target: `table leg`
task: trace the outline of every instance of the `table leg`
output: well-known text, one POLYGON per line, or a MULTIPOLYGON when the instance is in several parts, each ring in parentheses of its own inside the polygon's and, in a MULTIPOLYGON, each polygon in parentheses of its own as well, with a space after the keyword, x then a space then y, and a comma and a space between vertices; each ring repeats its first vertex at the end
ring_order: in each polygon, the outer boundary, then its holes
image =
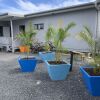
POLYGON ((73 57, 74 53, 72 52, 70 52, 70 57, 71 55, 70 60, 70 65, 71 63, 70 71, 72 71, 73 63, 73 57))

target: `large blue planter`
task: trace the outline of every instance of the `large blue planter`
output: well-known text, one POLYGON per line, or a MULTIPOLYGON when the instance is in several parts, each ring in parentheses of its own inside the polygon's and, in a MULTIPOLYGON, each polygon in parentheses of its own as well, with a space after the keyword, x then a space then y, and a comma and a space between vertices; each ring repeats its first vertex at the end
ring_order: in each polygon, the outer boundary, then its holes
POLYGON ((85 84, 90 94, 92 94, 94 96, 100 96, 100 76, 91 76, 83 69, 87 67, 80 67, 80 70, 82 74, 84 81, 85 84))
POLYGON ((39 55, 43 61, 48 60, 54 60, 55 58, 55 52, 39 52, 39 55))
POLYGON ((19 58, 18 61, 20 65, 22 73, 23 72, 33 72, 34 71, 36 66, 37 60, 36 58, 27 59, 23 59, 19 58))
POLYGON ((69 72, 70 66, 70 64, 64 64, 52 65, 47 62, 49 61, 45 61, 45 62, 47 65, 48 72, 51 79, 52 80, 65 80, 69 72))

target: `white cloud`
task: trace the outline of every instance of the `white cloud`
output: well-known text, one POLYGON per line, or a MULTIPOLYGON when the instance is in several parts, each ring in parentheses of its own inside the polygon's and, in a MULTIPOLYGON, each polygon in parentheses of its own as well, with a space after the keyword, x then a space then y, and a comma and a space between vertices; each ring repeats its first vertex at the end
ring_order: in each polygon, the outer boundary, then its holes
POLYGON ((83 0, 84 1, 76 0, 67 0, 69 1, 64 0, 62 3, 61 5, 60 3, 60 7, 64 7, 74 5, 85 3, 89 2, 90 1, 92 2, 96 0, 83 0))
POLYGON ((29 1, 19 0, 16 1, 16 2, 22 10, 26 11, 26 12, 30 11, 28 12, 34 12, 46 10, 51 9, 53 7, 52 4, 37 4, 37 5, 29 1))
MULTIPOLYGON (((96 0, 82 0, 84 1, 76 0, 56 0, 56 4, 52 3, 46 4, 45 3, 39 4, 35 4, 27 0, 16 0, 16 2, 18 6, 18 8, 12 7, 5 5, 6 6, 6 10, 5 8, 0 11, 4 13, 5 12, 20 13, 21 14, 32 13, 42 11, 53 9, 58 8, 69 6, 79 4, 85 3, 91 1, 91 2, 96 0)), ((0 0, 1 1, 3 0, 0 0)))
POLYGON ((7 7, 6 9, 2 9, 0 12, 3 13, 8 13, 6 12, 18 14, 23 14, 28 13, 26 11, 12 7, 7 7))

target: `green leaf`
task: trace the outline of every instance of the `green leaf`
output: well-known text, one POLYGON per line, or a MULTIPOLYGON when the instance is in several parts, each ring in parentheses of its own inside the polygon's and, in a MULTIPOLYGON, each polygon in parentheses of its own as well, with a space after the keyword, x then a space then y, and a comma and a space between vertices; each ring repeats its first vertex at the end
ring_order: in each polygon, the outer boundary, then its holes
MULTIPOLYGON (((70 36, 69 30, 75 26, 75 23, 72 22, 68 24, 66 28, 64 28, 54 29, 53 27, 49 27, 47 32, 46 35, 46 41, 52 41, 52 42, 56 49, 56 51, 62 50, 63 48, 62 44, 65 39, 70 36)), ((56 60, 60 59, 60 56, 59 55, 61 54, 57 53, 56 56, 56 60)))
MULTIPOLYGON (((35 39, 35 37, 37 33, 33 28, 32 25, 31 21, 28 26, 30 28, 26 28, 28 29, 27 32, 24 32, 17 34, 16 38, 17 36, 17 39, 21 40, 22 45, 30 47, 33 43, 34 42, 36 41, 33 41, 33 36, 35 39)), ((30 52, 27 52, 27 56, 29 53, 30 52)))

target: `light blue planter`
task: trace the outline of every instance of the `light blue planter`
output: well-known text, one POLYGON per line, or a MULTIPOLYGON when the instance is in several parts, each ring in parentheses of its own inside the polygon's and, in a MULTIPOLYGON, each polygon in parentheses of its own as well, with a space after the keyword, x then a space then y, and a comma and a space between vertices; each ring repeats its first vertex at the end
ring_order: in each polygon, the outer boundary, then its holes
POLYGON ((65 80, 67 76, 69 73, 70 68, 70 64, 65 64, 51 65, 47 62, 49 61, 45 61, 45 62, 47 65, 48 72, 51 79, 54 80, 65 80))
POLYGON ((55 52, 49 52, 43 53, 45 52, 39 52, 39 55, 43 61, 48 60, 54 60, 55 58, 55 52))

